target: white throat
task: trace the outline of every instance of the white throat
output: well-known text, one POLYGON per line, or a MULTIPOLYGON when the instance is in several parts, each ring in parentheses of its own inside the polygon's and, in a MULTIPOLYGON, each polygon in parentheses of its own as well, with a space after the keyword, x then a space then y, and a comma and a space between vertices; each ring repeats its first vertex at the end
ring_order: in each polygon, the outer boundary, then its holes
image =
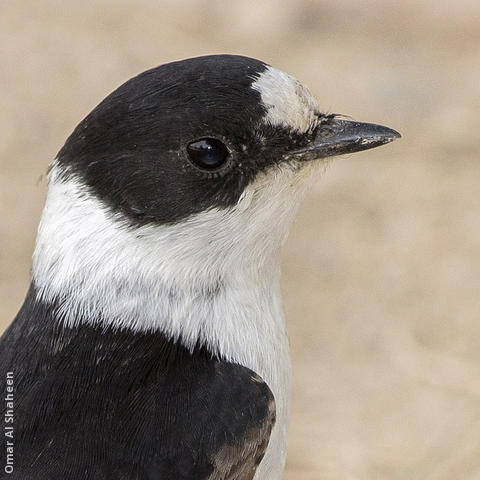
POLYGON ((139 331, 159 331, 191 348, 200 343, 224 358, 252 369, 266 381, 275 396, 277 412, 277 420, 266 455, 257 472, 256 479, 281 477, 286 450, 286 433, 288 420, 290 369, 288 340, 283 316, 280 287, 280 249, 285 240, 301 199, 319 168, 317 162, 299 169, 291 166, 278 167, 258 177, 244 192, 236 206, 224 210, 214 209, 197 214, 174 225, 129 226, 120 214, 113 213, 78 180, 60 181, 57 166, 52 169, 47 199, 39 229, 33 264, 33 278, 41 300, 61 302, 57 314, 68 326, 80 322, 91 322, 139 331))

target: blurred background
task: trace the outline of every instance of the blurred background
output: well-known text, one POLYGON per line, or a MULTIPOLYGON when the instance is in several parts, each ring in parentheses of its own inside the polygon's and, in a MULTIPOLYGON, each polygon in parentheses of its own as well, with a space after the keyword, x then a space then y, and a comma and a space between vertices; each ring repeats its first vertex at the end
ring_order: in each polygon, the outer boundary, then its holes
POLYGON ((294 364, 293 404, 286 480, 340 479, 351 480, 480 480, 480 191, 480 4, 479 0, 327 1, 300 0, 277 2, 270 0, 201 1, 105 0, 77 2, 61 0, 3 2, 0 23, 0 151, 0 332, 7 326, 21 304, 29 282, 29 272, 36 231, 45 196, 45 170, 73 128, 105 95, 135 74, 164 62, 209 53, 236 53, 256 57, 286 71, 308 85, 325 110, 347 114, 356 119, 385 124, 400 131, 404 138, 388 146, 335 160, 304 203, 285 249, 283 260, 283 286, 294 364))

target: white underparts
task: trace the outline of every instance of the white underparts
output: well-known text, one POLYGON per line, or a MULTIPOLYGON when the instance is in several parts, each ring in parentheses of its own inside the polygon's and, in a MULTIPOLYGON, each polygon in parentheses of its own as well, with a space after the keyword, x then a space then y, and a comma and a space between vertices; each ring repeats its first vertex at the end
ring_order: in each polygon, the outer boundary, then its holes
POLYGON ((269 66, 252 84, 252 88, 260 93, 262 102, 268 111, 264 121, 274 126, 290 128, 300 133, 305 133, 314 129, 317 124, 320 110, 316 100, 307 88, 299 82, 293 77, 281 71, 269 66))
POLYGON ((61 301, 58 313, 62 321, 71 326, 79 322, 100 322, 105 325, 137 331, 159 331, 191 348, 199 342, 224 358, 252 369, 266 381, 275 396, 277 420, 266 455, 259 468, 255 479, 280 479, 286 450, 290 375, 289 350, 282 308, 280 288, 280 252, 300 201, 319 168, 315 161, 299 169, 286 165, 261 175, 247 188, 236 206, 224 210, 213 209, 193 216, 175 225, 128 226, 119 214, 112 213, 77 179, 60 181, 56 165, 52 170, 46 204, 39 228, 33 264, 33 277, 40 298, 45 302, 61 301))

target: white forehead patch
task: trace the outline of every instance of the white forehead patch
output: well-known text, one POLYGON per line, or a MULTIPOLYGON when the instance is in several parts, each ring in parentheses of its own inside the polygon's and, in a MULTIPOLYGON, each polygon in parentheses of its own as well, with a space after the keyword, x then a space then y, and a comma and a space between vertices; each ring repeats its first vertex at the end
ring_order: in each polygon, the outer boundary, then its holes
POLYGON ((320 111, 317 101, 306 87, 293 77, 279 70, 269 66, 252 84, 252 88, 260 93, 262 102, 265 106, 267 110, 265 121, 271 125, 291 128, 301 133, 305 133, 315 128, 318 121, 317 115, 320 111))

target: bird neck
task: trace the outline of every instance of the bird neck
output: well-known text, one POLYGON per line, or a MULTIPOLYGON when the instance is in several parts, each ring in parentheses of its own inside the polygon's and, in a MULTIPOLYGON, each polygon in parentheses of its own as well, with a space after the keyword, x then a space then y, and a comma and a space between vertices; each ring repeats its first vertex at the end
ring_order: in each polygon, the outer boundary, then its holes
POLYGON ((154 331, 163 333, 191 348, 203 343, 216 354, 233 361, 245 360, 240 352, 248 339, 259 338, 269 342, 269 332, 278 331, 281 336, 285 332, 281 305, 279 256, 282 240, 258 231, 254 220, 242 225, 237 215, 216 211, 208 211, 174 225, 148 225, 132 227, 107 208, 77 180, 58 181, 54 176, 50 183, 49 191, 38 234, 33 265, 33 279, 39 300, 56 304, 56 318, 70 326, 82 323, 100 324, 135 331, 154 331))

